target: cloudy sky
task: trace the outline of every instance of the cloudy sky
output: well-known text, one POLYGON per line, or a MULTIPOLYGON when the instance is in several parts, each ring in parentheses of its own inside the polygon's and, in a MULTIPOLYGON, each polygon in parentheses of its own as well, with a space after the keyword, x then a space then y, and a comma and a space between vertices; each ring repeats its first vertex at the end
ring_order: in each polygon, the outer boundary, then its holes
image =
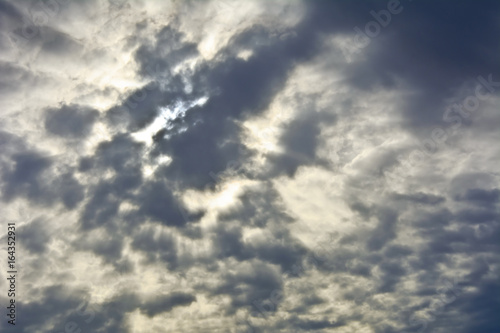
POLYGON ((500 332, 500 128, 500 1, 232 1, 60 0, 0 1, 0 208, 2 217, 0 271, 1 332, 52 333, 178 332, 495 333, 500 332), (7 222, 16 224, 16 326, 8 325, 7 222))

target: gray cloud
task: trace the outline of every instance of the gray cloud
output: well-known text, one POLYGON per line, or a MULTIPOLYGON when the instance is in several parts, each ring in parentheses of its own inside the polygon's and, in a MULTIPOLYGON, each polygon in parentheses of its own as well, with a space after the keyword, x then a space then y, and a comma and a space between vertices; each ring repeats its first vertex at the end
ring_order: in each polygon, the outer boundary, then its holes
MULTIPOLYGON (((252 1, 245 5, 228 2, 141 2, 92 1, 84 4, 59 0, 39 3, 0 1, 0 91, 3 114, 0 129, 1 207, 7 221, 16 221, 21 272, 18 325, 14 328, 0 321, 1 332, 51 332, 55 331, 130 332, 136 331, 181 332, 237 331, 272 332, 340 331, 469 333, 497 331, 500 221, 497 130, 499 64, 497 54, 499 3, 492 1, 459 4, 399 2, 403 10, 384 24, 390 2, 308 2, 292 3, 252 1), (370 24, 381 30, 351 53, 348 48, 359 41, 355 26, 366 32, 370 24), (439 127, 447 137, 432 150, 424 148, 439 127), (476 95, 478 103, 470 115, 458 109, 460 103, 470 108, 476 95), (38 218, 20 221, 25 211, 38 218), (25 39, 28 27, 35 35, 25 39)), ((2 305, 9 300, 1 294, 2 305)))
POLYGON ((73 138, 81 138, 89 135, 93 125, 98 115, 98 111, 75 105, 71 105, 67 106, 65 105, 58 109, 48 110, 45 122, 45 128, 52 133, 59 136, 73 138))
POLYGON ((145 304, 145 305, 142 309, 150 318, 161 313, 166 312, 170 310, 176 306, 184 306, 188 305, 197 299, 192 295, 184 293, 171 293, 173 294, 161 296, 145 304))

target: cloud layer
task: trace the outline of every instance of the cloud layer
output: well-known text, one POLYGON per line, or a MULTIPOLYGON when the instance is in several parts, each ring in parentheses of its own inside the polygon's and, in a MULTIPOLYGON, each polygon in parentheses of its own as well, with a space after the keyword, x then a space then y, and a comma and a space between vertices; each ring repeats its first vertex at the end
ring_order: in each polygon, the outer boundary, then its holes
MULTIPOLYGON (((500 4, 494 1, 460 3, 396 1, 381 2, 285 1, 84 1, 0 1, 0 152, 1 207, 5 228, 0 233, 0 247, 7 252, 7 222, 16 223, 18 279, 16 326, 0 321, 1 332, 340 332, 388 333, 393 332, 495 332, 499 331, 500 207, 499 147, 500 65, 499 57, 500 4)), ((0 304, 8 304, 5 257, 0 269, 0 304)))

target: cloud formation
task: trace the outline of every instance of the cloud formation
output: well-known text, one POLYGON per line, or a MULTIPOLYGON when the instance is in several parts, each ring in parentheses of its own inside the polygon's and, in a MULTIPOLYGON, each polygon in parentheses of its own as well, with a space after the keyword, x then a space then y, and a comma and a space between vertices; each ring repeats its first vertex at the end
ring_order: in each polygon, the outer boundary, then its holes
MULTIPOLYGON (((18 279, 16 326, 0 320, 1 332, 352 332, 388 333, 393 332, 495 332, 499 330, 500 207, 499 148, 500 63, 498 42, 500 6, 496 1, 454 3, 398 1, 377 2, 247 1, 216 0, 203 2, 181 1, 59 0, 35 2, 0 0, 0 190, 0 203, 5 222, 0 235, 0 247, 7 252, 8 223, 16 223, 18 279)), ((0 289, 8 290, 6 254, 1 261, 0 289)), ((0 304, 9 305, 10 295, 0 293, 0 304)))

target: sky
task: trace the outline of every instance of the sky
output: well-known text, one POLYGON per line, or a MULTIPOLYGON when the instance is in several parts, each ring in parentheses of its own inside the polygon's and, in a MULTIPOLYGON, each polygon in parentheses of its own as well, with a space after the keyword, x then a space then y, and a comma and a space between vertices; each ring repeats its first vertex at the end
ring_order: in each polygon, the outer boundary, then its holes
POLYGON ((0 246, 1 332, 38 333, 197 332, 500 333, 500 55, 500 1, 466 1, 382 0, 378 1, 218 0, 209 1, 89 0, 1 0, 0 5, 0 246), (12 280, 7 258, 13 255, 15 272, 12 280), (15 326, 9 314, 15 301, 15 326))

